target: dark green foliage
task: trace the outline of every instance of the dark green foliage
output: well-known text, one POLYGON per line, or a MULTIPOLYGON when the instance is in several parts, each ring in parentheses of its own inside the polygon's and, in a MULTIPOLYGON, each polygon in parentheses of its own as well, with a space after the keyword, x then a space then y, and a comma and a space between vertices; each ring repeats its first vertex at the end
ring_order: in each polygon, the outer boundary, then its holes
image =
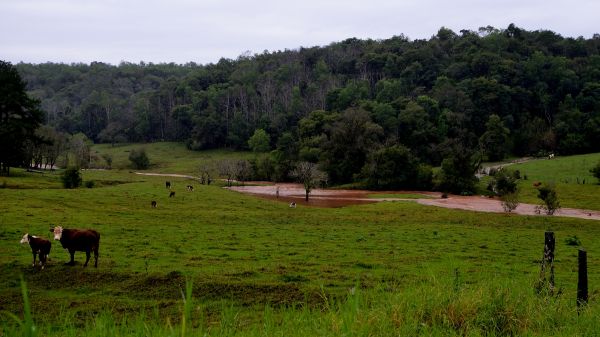
POLYGON ((87 188, 93 188, 95 185, 95 181, 91 180, 84 182, 84 186, 87 188))
POLYGON ((485 155, 489 161, 498 161, 503 159, 508 151, 508 137, 510 132, 504 125, 504 124, 498 115, 491 115, 486 124, 486 132, 480 137, 479 141, 485 155))
POLYGON ((270 150, 270 136, 262 129, 256 129, 252 137, 248 140, 248 144, 250 148, 253 152, 266 152, 270 150))
POLYGON ((543 204, 542 203, 541 208, 545 211, 547 215, 553 215, 561 206, 557 194, 555 186, 552 184, 544 184, 538 188, 538 198, 542 200, 543 204))
POLYGON ((72 167, 65 169, 65 170, 61 176, 62 184, 63 182, 63 187, 69 189, 78 188, 82 183, 82 179, 81 174, 79 169, 74 167, 72 167))
POLYGON ((263 154, 265 155, 260 155, 250 160, 249 161, 252 169, 251 170, 253 175, 252 180, 271 181, 275 175, 275 162, 270 154, 263 154))
POLYGON ((9 175, 9 168, 12 166, 29 166, 32 158, 28 156, 28 152, 26 148, 28 143, 35 145, 43 141, 35 135, 35 130, 43 120, 43 115, 39 107, 40 102, 29 97, 26 92, 26 86, 16 68, 9 63, 0 60, 0 175, 9 175))
POLYGON ((372 122, 369 113, 363 109, 357 108, 352 108, 345 111, 333 125, 329 139, 324 145, 324 168, 333 183, 347 183, 352 182, 356 175, 358 175, 366 162, 368 154, 376 148, 383 133, 382 127, 372 122))
POLYGON ((598 162, 591 170, 590 168, 590 173, 592 173, 594 177, 596 177, 599 181, 600 184, 600 162, 598 162))
POLYGON ((385 147, 372 153, 369 157, 368 163, 362 168, 362 174, 365 178, 368 187, 372 189, 430 189, 432 176, 431 168, 419 163, 417 159, 411 154, 409 149, 401 145, 393 145, 395 146, 385 147))
POLYGON ((576 235, 572 235, 572 236, 566 238, 565 240, 565 244, 571 246, 579 246, 581 245, 581 241, 576 235))
POLYGON ((141 148, 143 149, 135 150, 135 149, 130 152, 129 156, 129 160, 131 161, 133 168, 138 169, 146 169, 150 166, 150 162, 145 150, 145 149, 141 148))
POLYGON ((511 194, 517 192, 517 180, 515 177, 515 172, 507 169, 501 169, 496 171, 491 181, 492 190, 495 194, 499 196, 503 196, 507 194, 511 194))
POLYGON ((462 145, 456 144, 442 162, 441 166, 441 170, 435 178, 436 188, 442 191, 469 195, 475 193, 475 185, 477 181, 475 174, 479 167, 481 162, 481 154, 470 150, 462 145))

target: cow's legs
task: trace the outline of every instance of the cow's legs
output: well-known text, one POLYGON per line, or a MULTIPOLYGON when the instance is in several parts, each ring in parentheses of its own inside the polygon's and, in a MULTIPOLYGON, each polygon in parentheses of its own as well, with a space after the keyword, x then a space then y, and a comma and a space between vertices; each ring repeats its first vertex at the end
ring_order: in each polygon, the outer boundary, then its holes
POLYGON ((86 251, 86 260, 84 266, 85 267, 87 266, 90 259, 90 251, 88 248, 86 251))
POLYGON ((35 267, 36 256, 36 252, 31 253, 33 254, 33 261, 32 266, 35 267))
POLYGON ((74 265, 75 263, 74 258, 75 250, 71 249, 69 249, 70 257, 71 261, 65 264, 70 265, 74 265))
POLYGON ((40 253, 39 258, 40 265, 42 270, 44 269, 47 259, 47 255, 43 253, 40 253))
POLYGON ((98 248, 97 246, 94 250, 95 264, 95 268, 97 268, 98 256, 99 255, 98 252, 98 248))

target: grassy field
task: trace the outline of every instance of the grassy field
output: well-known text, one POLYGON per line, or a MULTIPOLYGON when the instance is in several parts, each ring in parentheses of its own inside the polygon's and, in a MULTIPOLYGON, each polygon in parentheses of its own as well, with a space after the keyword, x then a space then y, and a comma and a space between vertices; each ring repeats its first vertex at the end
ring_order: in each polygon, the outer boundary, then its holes
POLYGON ((600 153, 591 154, 563 157, 557 157, 551 160, 541 159, 509 166, 510 169, 520 171, 522 177, 527 176, 527 180, 520 180, 519 185, 523 202, 532 203, 539 203, 537 196, 537 189, 532 185, 536 182, 549 183, 554 183, 556 187, 562 207, 580 208, 596 210, 600 210, 600 185, 598 180, 588 171, 600 161, 600 153))
POLYGON ((98 164, 105 165, 102 155, 107 154, 113 158, 112 167, 119 169, 130 169, 131 163, 128 158, 131 151, 134 150, 145 149, 151 164, 151 166, 148 171, 164 173, 174 173, 192 175, 198 176, 200 166, 208 163, 214 163, 223 159, 250 159, 254 155, 250 152, 241 152, 222 150, 214 150, 198 152, 188 150, 184 144, 169 142, 159 142, 145 145, 141 144, 114 145, 114 147, 109 144, 100 144, 92 146, 92 152, 98 159, 98 164))
MULTIPOLYGON (((600 226, 596 221, 551 217, 533 217, 469 212, 422 206, 412 202, 386 202, 332 209, 309 207, 289 208, 287 204, 248 196, 214 186, 195 185, 195 192, 185 191, 186 179, 169 178, 177 195, 170 199, 164 185, 165 178, 135 175, 127 170, 84 170, 84 181, 95 180, 95 188, 61 189, 57 173, 31 173, 15 170, 15 176, 0 178, 6 185, 0 192, 0 336, 28 336, 33 323, 39 336, 271 336, 524 335, 555 336, 592 335, 600 330, 597 286, 600 282, 600 241, 592 239, 600 234, 600 226), (31 267, 31 249, 18 243, 25 232, 49 238, 52 224, 73 228, 94 228, 101 233, 99 268, 82 268, 84 254, 76 253, 77 266, 63 266, 69 255, 54 241, 49 266, 42 272, 31 267), (539 276, 545 230, 556 232, 556 295, 538 294, 534 289, 539 276), (569 245, 576 236, 588 252, 591 304, 578 315, 575 304, 577 277, 577 246, 569 245), (33 319, 28 321, 22 293, 21 275, 25 281, 33 319), (159 208, 151 209, 150 200, 157 200, 159 208)), ((157 168, 165 172, 190 173, 201 154, 182 154, 174 164, 166 161, 157 168)), ((528 182, 538 179, 533 166, 520 170, 529 176, 528 182)), ((210 156, 231 155, 218 152, 210 156)), ((160 153, 147 147, 148 153, 160 153)))

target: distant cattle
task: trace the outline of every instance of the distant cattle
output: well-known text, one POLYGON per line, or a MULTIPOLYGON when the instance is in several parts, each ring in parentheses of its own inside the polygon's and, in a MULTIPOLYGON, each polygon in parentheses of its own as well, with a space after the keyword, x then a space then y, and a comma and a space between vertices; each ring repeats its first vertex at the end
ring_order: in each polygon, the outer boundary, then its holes
POLYGON ((535 187, 537 187, 541 186, 542 183, 540 182, 534 182, 533 185, 535 187))
POLYGON ((59 240, 64 248, 68 250, 70 255, 70 262, 66 263, 69 265, 74 265, 74 255, 76 251, 81 251, 86 253, 86 261, 83 267, 86 267, 89 261, 91 252, 94 251, 95 263, 95 267, 97 267, 99 248, 100 234, 96 231, 92 229, 68 229, 58 226, 50 229, 50 232, 54 233, 54 240, 59 240))
POLYGON ((290 208, 296 208, 296 203, 295 202, 291 202, 289 205, 290 208))
POLYGON ((171 188, 171 184, 170 181, 166 181, 165 186, 166 184, 166 188, 170 189, 171 188))
POLYGON ((36 255, 40 256, 39 257, 39 263, 42 269, 44 269, 45 265, 51 249, 51 243, 49 240, 30 235, 28 233, 23 236, 20 242, 22 244, 29 243, 32 251, 33 257, 33 261, 32 266, 35 267, 36 255))
POLYGON ((152 208, 156 208, 157 206, 157 202, 153 200, 152 202, 151 200, 151 206, 152 208))
POLYGON ((170 198, 175 196, 175 191, 171 191, 169 195, 169 199, 170 198))
POLYGON ((187 190, 191 192, 192 191, 194 190, 193 186, 191 185, 187 185, 187 190))
POLYGON ((550 153, 548 156, 548 159, 553 159, 555 157, 554 153, 550 153))

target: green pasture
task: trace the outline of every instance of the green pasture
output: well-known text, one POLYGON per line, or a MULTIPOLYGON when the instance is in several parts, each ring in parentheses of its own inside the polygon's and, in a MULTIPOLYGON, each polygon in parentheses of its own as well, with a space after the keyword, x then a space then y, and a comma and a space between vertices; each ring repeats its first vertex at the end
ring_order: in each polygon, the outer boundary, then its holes
MULTIPOLYGON (((286 203, 262 199, 180 178, 144 176, 125 170, 83 170, 84 182, 94 180, 94 188, 61 189, 59 172, 36 173, 13 169, 11 177, 0 177, 0 246, 0 336, 30 336, 32 323, 40 336, 289 336, 506 335, 560 336, 591 335, 599 331, 600 244, 600 221, 567 218, 481 213, 422 206, 410 201, 377 203, 339 208, 289 207, 286 203), (24 233, 50 238, 49 227, 55 225, 71 228, 94 228, 101 233, 99 267, 82 268, 85 253, 77 252, 75 267, 65 266, 69 254, 54 241, 47 269, 41 271, 32 269, 30 247, 18 244, 24 233), (545 230, 553 230, 556 235, 556 290, 553 295, 537 291, 545 230), (587 250, 591 302, 578 315, 575 304, 577 281, 577 240, 587 250), (27 289, 31 310, 25 310, 21 276, 27 289), (171 180, 176 196, 171 199, 164 183, 171 180), (149 207, 152 200, 158 201, 158 209, 149 207), (195 192, 184 189, 191 182, 195 192)), ((521 181, 524 198, 534 198, 525 190, 528 183, 554 176, 563 205, 583 203, 571 200, 568 191, 598 191, 599 185, 563 182, 559 179, 585 174, 582 161, 593 163, 600 154, 525 163, 513 166, 529 179, 521 181), (555 174, 548 165, 571 167, 555 174)), ((216 152, 181 155, 177 163, 160 164, 149 171, 190 174, 201 158, 229 157, 236 154, 216 152)), ((149 153, 161 153, 153 145, 147 148, 149 153)), ((123 146, 106 149, 126 153, 123 146)), ((408 195, 385 192, 396 197, 408 195)))
POLYGON ((200 166, 206 164, 214 163, 224 159, 249 159, 254 155, 250 152, 245 152, 222 150, 214 150, 198 152, 188 150, 184 144, 171 142, 158 142, 149 144, 116 144, 114 147, 109 144, 97 144, 92 147, 92 154, 96 159, 99 166, 107 165, 101 155, 108 154, 113 157, 112 167, 118 169, 130 169, 131 163, 129 159, 129 155, 132 150, 145 149, 150 161, 151 167, 146 171, 165 173, 174 173, 198 176, 200 166))
POLYGON ((527 180, 521 179, 519 183, 521 194, 522 202, 531 203, 539 203, 537 196, 537 189, 532 185, 537 182, 548 183, 554 183, 557 189, 560 202, 563 207, 590 209, 593 210, 600 210, 600 185, 598 180, 588 171, 600 161, 600 153, 590 154, 563 157, 559 156, 551 160, 545 159, 538 159, 523 163, 508 166, 509 169, 520 171, 522 177, 527 176, 527 180))

